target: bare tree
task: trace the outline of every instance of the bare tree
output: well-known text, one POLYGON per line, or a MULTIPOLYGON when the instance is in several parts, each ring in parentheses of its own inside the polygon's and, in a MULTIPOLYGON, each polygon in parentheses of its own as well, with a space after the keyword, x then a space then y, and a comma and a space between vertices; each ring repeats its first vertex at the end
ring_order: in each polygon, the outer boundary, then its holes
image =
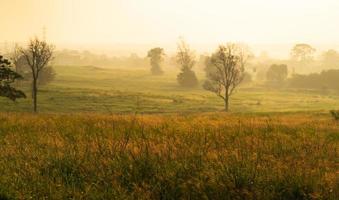
POLYGON ((24 56, 29 67, 30 67, 32 78, 32 88, 33 108, 34 112, 37 112, 37 100, 38 86, 38 82, 39 76, 41 72, 48 64, 51 60, 53 55, 54 47, 54 46, 49 44, 45 41, 40 40, 37 38, 33 38, 35 39, 30 40, 29 44, 27 48, 28 49, 21 49, 21 52, 24 56))
POLYGON ((230 97, 233 93, 235 88, 240 84, 243 79, 245 74, 244 69, 246 62, 250 57, 250 54, 246 47, 239 44, 229 43, 226 45, 220 45, 216 53, 212 54, 212 55, 206 62, 206 68, 205 68, 207 79, 202 87, 207 90, 213 92, 218 96, 224 100, 225 111, 229 111, 229 103, 230 97))

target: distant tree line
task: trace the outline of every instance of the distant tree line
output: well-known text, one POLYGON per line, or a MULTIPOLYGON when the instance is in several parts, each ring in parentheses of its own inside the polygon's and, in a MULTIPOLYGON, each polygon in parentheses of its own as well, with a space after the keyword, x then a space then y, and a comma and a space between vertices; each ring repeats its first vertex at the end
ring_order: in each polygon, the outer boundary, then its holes
POLYGON ((331 70, 327 70, 323 71, 320 73, 314 73, 307 75, 302 75, 298 74, 294 75, 288 81, 289 88, 290 87, 299 88, 316 89, 320 89, 324 90, 329 89, 339 90, 339 70, 337 69, 333 69, 331 70))
POLYGON ((137 54, 133 53, 129 56, 114 57, 110 57, 104 54, 96 54, 86 50, 85 51, 69 50, 65 49, 65 50, 55 52, 55 57, 52 62, 56 65, 64 65, 75 66, 73 65, 82 66, 92 66, 115 67, 129 67, 133 68, 138 67, 145 68, 149 66, 147 57, 139 57, 137 54))
POLYGON ((49 44, 45 41, 34 37, 29 43, 25 48, 16 46, 9 55, 9 60, 0 57, 0 95, 14 100, 26 97, 22 91, 15 88, 22 85, 31 87, 31 90, 34 112, 37 112, 39 86, 45 85, 54 80, 56 74, 51 64, 51 60, 54 59, 54 65, 94 65, 122 67, 150 67, 150 71, 152 75, 160 76, 164 74, 164 62, 167 58, 167 62, 179 67, 179 72, 177 75, 177 82, 180 87, 187 88, 193 88, 199 86, 199 81, 195 71, 199 67, 204 69, 205 77, 201 84, 204 89, 213 93, 224 101, 224 107, 225 111, 229 111, 230 98, 238 86, 242 83, 250 83, 253 81, 264 81, 266 86, 299 88, 318 89, 332 89, 339 90, 339 69, 334 69, 339 67, 339 53, 334 50, 329 50, 323 53, 318 61, 315 61, 315 55, 316 49, 308 44, 297 44, 291 49, 290 60, 284 60, 270 59, 267 54, 262 54, 256 58, 245 44, 229 43, 224 45, 220 45, 215 52, 209 55, 205 54, 197 57, 195 53, 182 38, 178 42, 176 55, 172 57, 167 56, 163 48, 157 47, 150 49, 145 57, 140 57, 134 53, 129 57, 108 57, 105 55, 99 55, 86 51, 81 52, 68 50, 54 52, 54 46, 49 44), (322 69, 322 72, 306 74, 302 72, 315 70, 313 69, 322 69))

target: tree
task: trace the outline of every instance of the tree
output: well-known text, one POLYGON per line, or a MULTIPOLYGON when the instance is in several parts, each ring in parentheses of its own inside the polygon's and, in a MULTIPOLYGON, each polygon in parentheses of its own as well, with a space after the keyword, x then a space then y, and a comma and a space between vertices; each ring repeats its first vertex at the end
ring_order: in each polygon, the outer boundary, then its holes
POLYGON ((213 92, 218 96, 224 100, 225 111, 229 111, 229 102, 230 98, 233 93, 235 88, 240 84, 244 77, 245 72, 244 67, 250 55, 248 50, 244 46, 237 44, 231 43, 226 44, 228 45, 223 45, 219 46, 218 50, 207 60, 206 65, 206 75, 207 79, 202 87, 207 90, 213 92))
POLYGON ((338 68, 339 66, 339 53, 336 51, 332 49, 331 49, 327 51, 322 54, 322 60, 324 67, 329 69, 334 68, 338 68))
POLYGON ((49 44, 45 41, 40 40, 37 38, 33 38, 30 42, 27 48, 28 49, 21 49, 22 54, 23 54, 30 69, 32 80, 32 88, 33 108, 34 112, 37 112, 37 103, 38 85, 38 81, 42 71, 48 65, 52 58, 54 49, 54 46, 49 44))
POLYGON ((0 96, 9 98, 10 99, 13 101, 14 101, 19 98, 25 98, 26 96, 22 91, 18 90, 11 86, 11 84, 15 82, 17 80, 22 78, 22 76, 11 69, 11 64, 8 60, 3 58, 4 57, 0 55, 0 96))
POLYGON ((288 71, 287 65, 282 64, 280 65, 274 64, 272 65, 271 65, 266 74, 266 76, 267 80, 277 82, 282 82, 286 80, 287 79, 288 71))
POLYGON ((313 60, 314 52, 315 54, 316 49, 315 49, 311 46, 308 44, 297 44, 292 48, 291 52, 291 56, 292 60, 303 63, 305 63, 309 62, 313 60))
POLYGON ((163 74, 163 72, 161 68, 161 64, 163 60, 163 56, 165 55, 163 49, 158 47, 159 48, 154 48, 148 51, 148 53, 147 57, 151 58, 150 59, 151 69, 151 73, 154 75, 159 75, 163 74))
POLYGON ((178 45, 178 51, 176 56, 177 62, 181 67, 181 72, 180 72, 177 77, 178 84, 184 87, 193 87, 198 85, 198 80, 196 76, 194 71, 192 69, 195 64, 195 59, 194 54, 190 49, 188 45, 186 44, 184 40, 181 40, 178 45))

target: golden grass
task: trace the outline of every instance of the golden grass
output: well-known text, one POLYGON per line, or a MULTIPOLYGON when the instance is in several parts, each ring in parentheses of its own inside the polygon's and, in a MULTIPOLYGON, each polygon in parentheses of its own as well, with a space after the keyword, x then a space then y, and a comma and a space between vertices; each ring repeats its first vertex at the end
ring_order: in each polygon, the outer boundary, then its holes
POLYGON ((329 116, 317 114, 275 114, 271 116, 261 115, 238 115, 219 113, 179 115, 120 115, 76 114, 72 115, 48 114, 37 115, 27 114, 0 113, 0 197, 6 199, 66 199, 70 198, 81 199, 338 199, 339 195, 339 124, 329 116))

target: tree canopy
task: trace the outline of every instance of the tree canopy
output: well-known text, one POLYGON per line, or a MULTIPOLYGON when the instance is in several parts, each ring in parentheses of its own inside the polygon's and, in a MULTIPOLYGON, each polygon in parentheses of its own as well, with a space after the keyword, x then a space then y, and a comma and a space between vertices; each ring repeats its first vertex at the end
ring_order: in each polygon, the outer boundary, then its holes
POLYGON ((22 76, 16 72, 11 69, 11 64, 9 61, 9 60, 2 58, 4 57, 0 55, 0 96, 9 98, 10 100, 14 101, 19 98, 25 98, 26 96, 22 91, 18 90, 11 86, 11 84, 15 82, 17 80, 22 78, 22 76))
POLYGON ((151 69, 151 73, 154 75, 159 75, 163 74, 163 72, 161 68, 161 64, 163 60, 164 52, 165 51, 161 48, 157 47, 158 48, 154 48, 148 51, 148 53, 147 57, 151 58, 150 59, 151 69))

